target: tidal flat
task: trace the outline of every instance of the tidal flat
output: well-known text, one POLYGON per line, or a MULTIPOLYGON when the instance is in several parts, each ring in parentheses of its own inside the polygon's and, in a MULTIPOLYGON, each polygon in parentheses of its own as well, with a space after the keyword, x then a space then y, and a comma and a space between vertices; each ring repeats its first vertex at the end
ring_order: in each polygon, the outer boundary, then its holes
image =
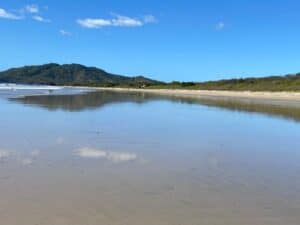
POLYGON ((300 110, 299 103, 288 104, 284 101, 257 101, 232 99, 210 96, 203 98, 163 95, 144 92, 123 92, 74 88, 47 89, 32 87, 0 89, 0 200, 0 224, 19 225, 29 224, 50 225, 96 225, 100 224, 115 225, 250 225, 294 225, 300 223, 300 110))

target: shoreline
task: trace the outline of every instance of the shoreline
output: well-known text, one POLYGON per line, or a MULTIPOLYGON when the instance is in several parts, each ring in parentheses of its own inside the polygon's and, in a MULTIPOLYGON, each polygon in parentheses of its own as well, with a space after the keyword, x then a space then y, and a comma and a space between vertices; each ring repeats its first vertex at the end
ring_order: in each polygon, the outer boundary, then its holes
POLYGON ((81 89, 99 91, 105 91, 126 92, 143 93, 159 95, 182 98, 207 99, 229 100, 249 102, 253 102, 267 104, 273 103, 283 105, 291 105, 295 106, 300 107, 300 92, 279 92, 259 91, 255 92, 253 91, 233 91, 211 90, 199 90, 177 89, 159 89, 137 88, 113 87, 100 87, 78 86, 47 86, 38 89, 41 90, 48 90, 45 87, 54 87, 55 89, 64 88, 81 89))
POLYGON ((193 90, 171 89, 149 89, 127 88, 117 88, 95 87, 77 87, 80 88, 86 88, 96 90, 124 92, 134 92, 154 94, 165 95, 177 97, 184 97, 203 98, 207 97, 222 98, 238 99, 259 100, 270 100, 291 101, 300 102, 300 92, 263 92, 241 91, 227 91, 205 90, 193 90))

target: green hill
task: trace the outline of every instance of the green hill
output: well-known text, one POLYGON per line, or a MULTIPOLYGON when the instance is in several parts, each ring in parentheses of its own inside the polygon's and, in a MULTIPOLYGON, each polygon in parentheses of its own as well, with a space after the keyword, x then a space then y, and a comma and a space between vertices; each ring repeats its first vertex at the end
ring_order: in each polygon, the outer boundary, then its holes
POLYGON ((38 66, 28 66, 17 68, 10 69, 2 72, 0 72, 0 83, 9 83, 32 84, 55 85, 86 86, 120 86, 124 85, 129 86, 146 86, 152 84, 157 84, 158 82, 154 80, 149 79, 142 76, 134 77, 130 77, 112 74, 100 69, 93 67, 88 67, 78 64, 69 64, 61 65, 52 63, 38 66))

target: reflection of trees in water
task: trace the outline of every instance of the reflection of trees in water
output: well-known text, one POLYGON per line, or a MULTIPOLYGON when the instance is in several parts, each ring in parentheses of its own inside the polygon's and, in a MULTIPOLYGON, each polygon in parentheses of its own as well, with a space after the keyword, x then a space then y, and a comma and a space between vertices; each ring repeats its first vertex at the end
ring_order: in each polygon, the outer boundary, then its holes
POLYGON ((39 106, 45 108, 49 110, 55 110, 78 111, 100 108, 108 104, 127 102, 142 103, 148 101, 142 93, 137 94, 133 93, 121 93, 105 91, 97 92, 88 92, 80 94, 72 95, 49 95, 33 96, 29 96, 12 100, 28 105, 39 106))
POLYGON ((192 98, 194 97, 182 97, 153 94, 137 92, 125 92, 103 91, 98 91, 96 92, 89 92, 77 95, 57 95, 29 96, 17 99, 12 99, 12 101, 16 101, 23 104, 42 107, 51 110, 79 111, 86 110, 90 110, 103 107, 104 105, 126 102, 130 102, 138 104, 142 104, 151 101, 156 101, 160 100, 171 101, 184 104, 198 104, 210 107, 215 107, 230 110, 246 112, 261 113, 273 116, 278 116, 296 120, 296 121, 300 121, 300 107, 296 105, 283 105, 279 103, 275 104, 271 101, 254 101, 228 98, 212 97, 192 98))
MULTIPOLYGON (((295 105, 286 106, 286 105, 275 104, 271 104, 267 102, 262 102, 248 101, 229 99, 221 100, 216 98, 204 99, 205 98, 196 100, 199 104, 204 105, 210 107, 214 107, 221 108, 227 110, 243 112, 254 113, 260 113, 265 114, 271 116, 284 117, 282 118, 292 119, 296 121, 300 121, 300 107, 295 105)), ((189 100, 189 103, 194 104, 195 102, 194 101, 190 102, 189 100)))

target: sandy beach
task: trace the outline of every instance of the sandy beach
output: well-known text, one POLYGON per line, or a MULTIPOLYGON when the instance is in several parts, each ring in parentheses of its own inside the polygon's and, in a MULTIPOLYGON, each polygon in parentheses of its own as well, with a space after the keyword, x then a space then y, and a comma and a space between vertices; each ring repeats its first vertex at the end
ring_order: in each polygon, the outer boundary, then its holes
POLYGON ((300 92, 262 92, 240 91, 223 91, 201 90, 191 90, 169 89, 147 89, 125 88, 93 88, 99 90, 105 90, 123 92, 121 91, 130 92, 139 92, 157 94, 173 96, 184 97, 202 98, 209 97, 215 97, 235 99, 266 100, 271 100, 269 101, 275 100, 291 102, 298 103, 298 101, 300 105, 300 92))

